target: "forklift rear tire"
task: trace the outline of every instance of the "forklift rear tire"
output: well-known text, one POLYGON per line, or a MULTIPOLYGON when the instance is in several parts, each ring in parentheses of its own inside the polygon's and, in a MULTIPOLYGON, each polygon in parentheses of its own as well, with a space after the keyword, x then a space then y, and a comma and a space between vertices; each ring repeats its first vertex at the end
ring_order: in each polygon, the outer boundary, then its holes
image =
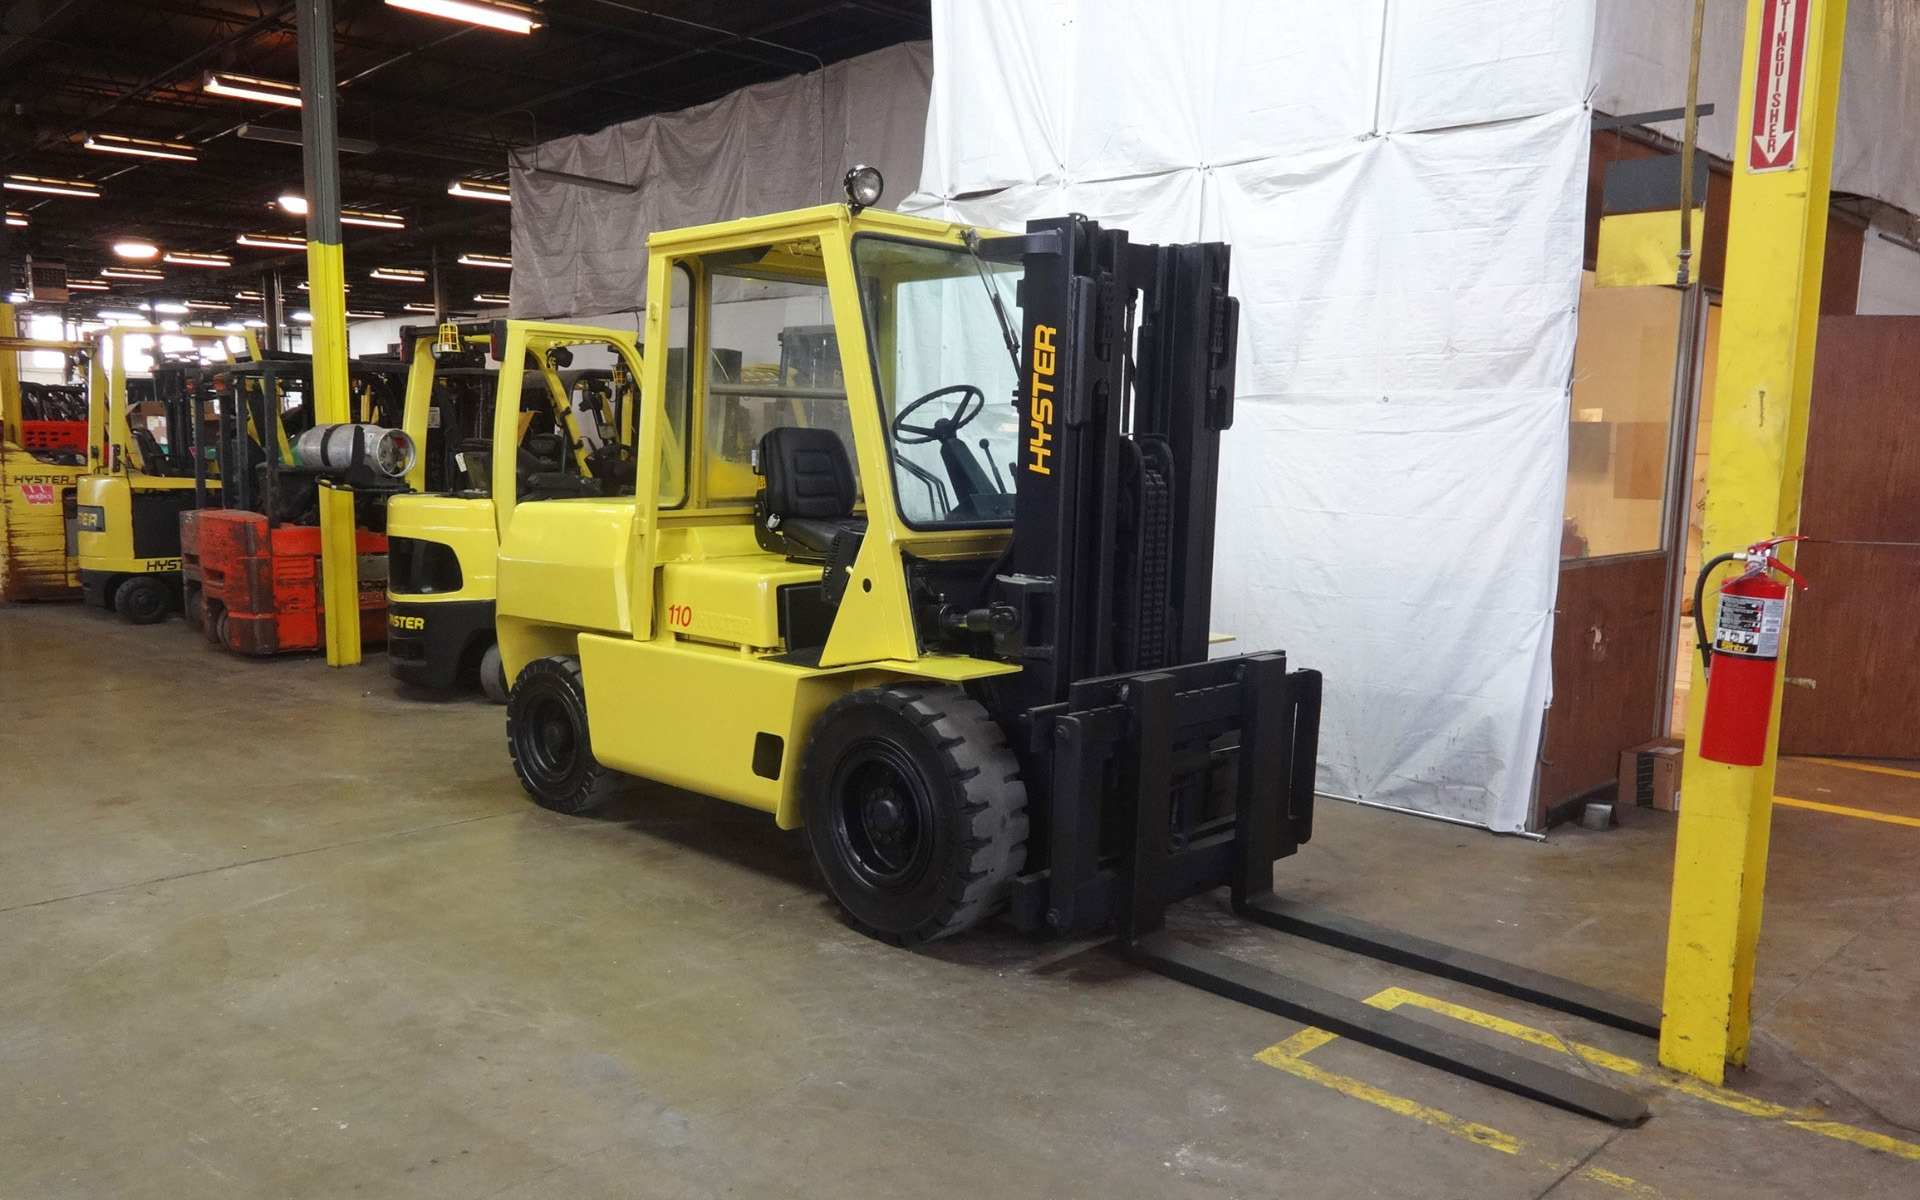
POLYGON ((480 660, 478 669, 479 681, 484 694, 490 702, 503 705, 508 702, 510 689, 504 670, 498 644, 489 645, 480 660))
POLYGON ((165 583, 157 577, 149 575, 136 575, 124 581, 116 591, 114 597, 114 607, 130 624, 147 625, 164 621, 171 606, 171 594, 165 583))
POLYGON ((600 764, 592 755, 584 688, 578 659, 570 656, 554 656, 532 660, 522 671, 509 696, 506 715, 509 750, 516 774, 531 797, 544 808, 569 815, 581 813, 604 801, 620 786, 621 774, 600 764))
POLYGON ((1004 905, 1013 879, 1025 862, 1028 827, 1025 787, 1004 733, 982 706, 957 687, 906 684, 863 689, 840 698, 821 715, 807 744, 801 769, 803 819, 812 853, 828 887, 857 930, 891 944, 909 946, 958 933, 982 922, 1004 905))

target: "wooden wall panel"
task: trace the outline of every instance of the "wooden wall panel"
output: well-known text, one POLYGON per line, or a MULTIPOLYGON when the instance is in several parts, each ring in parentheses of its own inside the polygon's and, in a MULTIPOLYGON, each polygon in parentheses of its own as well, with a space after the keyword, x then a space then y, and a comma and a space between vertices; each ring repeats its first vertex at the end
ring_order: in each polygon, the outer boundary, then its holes
POLYGON ((1661 689, 1662 620, 1666 564, 1663 554, 1562 567, 1556 604, 1552 652, 1554 691, 1547 717, 1535 818, 1537 825, 1553 805, 1617 778, 1619 752, 1658 736, 1656 709, 1661 689))

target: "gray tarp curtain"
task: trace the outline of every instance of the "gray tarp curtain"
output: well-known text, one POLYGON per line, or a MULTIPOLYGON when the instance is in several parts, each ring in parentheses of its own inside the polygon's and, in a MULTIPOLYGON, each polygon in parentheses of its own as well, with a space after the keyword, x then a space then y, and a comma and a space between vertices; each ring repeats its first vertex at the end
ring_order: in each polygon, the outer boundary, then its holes
POLYGON ((821 71, 751 86, 699 107, 632 120, 594 133, 557 139, 514 152, 511 158, 513 280, 511 316, 543 319, 638 310, 645 306, 646 240, 653 231, 797 208, 839 198, 841 175, 859 161, 878 166, 886 177, 889 206, 916 189, 919 180, 932 68, 930 43, 904 44, 834 64, 821 71), (633 193, 609 191, 533 172, 537 169, 638 186, 633 193))

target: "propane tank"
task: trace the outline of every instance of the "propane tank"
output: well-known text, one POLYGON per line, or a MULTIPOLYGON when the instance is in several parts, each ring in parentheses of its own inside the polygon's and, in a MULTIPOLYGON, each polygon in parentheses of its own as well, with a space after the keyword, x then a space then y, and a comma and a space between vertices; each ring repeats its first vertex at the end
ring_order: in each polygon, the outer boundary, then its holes
POLYGON ((356 465, 364 465, 379 475, 391 478, 403 477, 411 468, 417 455, 413 441, 404 431, 367 423, 342 423, 316 426, 300 434, 292 444, 292 456, 297 465, 335 474, 343 474, 356 465))
POLYGON ((1720 586, 1712 641, 1701 644, 1707 670, 1707 694, 1699 751, 1703 759, 1739 766, 1759 766, 1763 763, 1770 723, 1790 586, 1774 576, 1777 572, 1804 588, 1806 582, 1771 553, 1774 547, 1797 536, 1757 542, 1742 554, 1720 556, 1704 567, 1696 587, 1696 620, 1704 620, 1698 603, 1706 575, 1722 561, 1744 561, 1748 570, 1720 586))

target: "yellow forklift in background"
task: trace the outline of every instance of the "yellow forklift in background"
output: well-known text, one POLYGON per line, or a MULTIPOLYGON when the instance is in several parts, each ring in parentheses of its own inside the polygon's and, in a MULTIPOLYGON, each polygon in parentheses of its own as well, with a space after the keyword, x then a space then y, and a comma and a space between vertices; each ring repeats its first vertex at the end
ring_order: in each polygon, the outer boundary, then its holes
POLYGON ((388 551, 387 641, 390 670, 403 683, 447 689, 476 676, 487 697, 504 704, 508 691, 494 634, 494 572, 500 534, 517 503, 570 496, 610 496, 630 492, 635 472, 632 454, 640 361, 633 334, 603 328, 500 320, 402 328, 403 359, 410 363, 403 429, 423 451, 410 473, 411 492, 387 500, 388 551))
MULTIPOLYGON (((899 946, 955 935, 993 918, 1070 937, 1108 931, 1128 961, 1229 998, 1576 1112, 1631 1126, 1649 1113, 1639 1096, 1178 939, 1165 929, 1168 906, 1221 888, 1243 919, 1646 1034, 1658 1033, 1659 1009, 1275 895, 1275 866, 1311 837, 1321 678, 1276 652, 1209 656, 1219 439, 1232 422, 1238 305, 1229 293, 1225 244, 1141 245, 1082 216, 1036 221, 1014 235, 877 210, 877 171, 848 173, 848 203, 652 234, 636 493, 520 505, 500 536, 496 619, 503 662, 513 679, 505 730, 514 771, 535 802, 564 813, 594 806, 630 773, 767 811, 781 828, 801 828, 827 888, 855 929, 899 946), (780 369, 787 340, 829 330, 809 371, 780 369), (709 349, 739 348, 739 368, 722 370, 709 349), (670 348, 696 369, 670 380, 670 348)), ((511 464, 494 460, 495 496, 511 484, 511 464)))
POLYGON ((0 301, 0 599, 15 601, 73 598, 81 593, 72 541, 76 486, 87 470, 89 437, 87 382, 89 355, 86 343, 21 337, 13 306, 0 301), (23 378, 23 370, 35 374, 58 373, 58 381, 23 378), (33 366, 35 358, 54 358, 59 366, 33 366))
POLYGON ((204 327, 118 326, 100 332, 90 374, 90 419, 89 471, 77 482, 76 529, 77 570, 86 601, 116 610, 132 624, 156 623, 181 606, 180 515, 196 504, 194 423, 196 407, 210 402, 212 381, 201 369, 210 362, 256 361, 261 357, 252 333, 231 334, 204 327))

